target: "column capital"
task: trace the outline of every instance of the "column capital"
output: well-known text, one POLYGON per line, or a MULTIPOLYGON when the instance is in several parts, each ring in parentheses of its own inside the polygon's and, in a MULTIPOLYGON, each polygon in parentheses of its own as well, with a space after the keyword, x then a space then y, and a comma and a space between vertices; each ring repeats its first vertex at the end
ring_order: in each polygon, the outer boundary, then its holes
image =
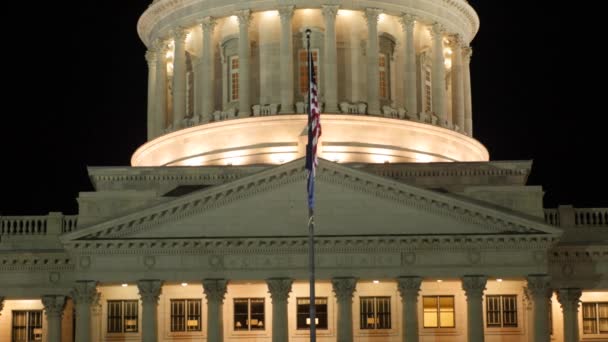
POLYGON ((332 278, 332 287, 338 301, 352 301, 353 294, 356 290, 356 282, 357 282, 356 278, 351 277, 347 277, 341 278, 332 278))
POLYGON ((214 302, 223 303, 227 289, 227 280, 223 279, 204 279, 202 282, 204 293, 206 297, 209 302, 214 302))
POLYGON ((183 44, 188 34, 188 30, 183 27, 179 26, 175 27, 171 30, 171 36, 174 38, 175 42, 175 46, 179 42, 183 44))
POLYGON ((451 49, 461 49, 463 45, 463 43, 462 36, 459 34, 453 34, 449 36, 449 46, 453 48, 451 49))
POLYGON ((402 299, 402 301, 411 300, 417 300, 420 289, 422 278, 417 276, 403 276, 397 278, 398 285, 398 289, 402 299))
POLYGON ((336 16, 339 9, 339 5, 322 5, 322 12, 323 16, 327 19, 335 19, 336 16))
POLYGON ((417 18, 413 15, 408 13, 403 13, 399 20, 400 23, 404 32, 412 31, 414 28, 415 22, 417 18))
POLYGON ((76 305, 81 304, 90 305, 98 301, 100 294, 97 290, 97 281, 77 281, 74 286, 74 288, 70 291, 70 295, 76 305))
POLYGON ((207 31, 212 33, 217 23, 215 19, 216 18, 214 18, 210 16, 207 16, 202 19, 199 22, 204 33, 205 32, 207 31))
POLYGON ((48 317, 62 317, 65 304, 66 300, 65 296, 55 295, 46 295, 41 298, 44 307, 45 313, 48 317))
POLYGON ((291 5, 288 5, 284 6, 280 6, 278 7, 278 11, 280 18, 281 21, 288 21, 292 19, 294 12, 294 10, 295 6, 291 5))
POLYGON ((154 66, 156 65, 157 61, 157 57, 158 53, 156 50, 152 49, 148 49, 145 54, 145 58, 149 66, 149 67, 154 66))
POLYGON ((432 39, 443 38, 443 34, 445 33, 445 29, 443 25, 437 22, 435 22, 430 26, 429 30, 432 39))
POLYGON ((462 287, 468 299, 472 297, 481 297, 486 288, 487 277, 483 275, 466 275, 462 277, 462 287))
POLYGON ((167 42, 166 41, 159 38, 156 38, 152 43, 152 50, 154 50, 158 52, 159 54, 163 55, 166 50, 167 50, 168 46, 167 42))
POLYGON ((382 14, 383 10, 376 8, 365 8, 364 17, 368 24, 369 25, 373 23, 373 24, 377 25, 379 18, 380 14, 382 14))
POLYGON ((563 310, 571 310, 578 309, 580 302, 580 298, 582 295, 582 290, 579 288, 562 288, 557 291, 557 298, 563 310))
POLYGON ((161 293, 162 285, 162 280, 137 280, 137 285, 141 299, 143 303, 152 303, 157 304, 161 293))
POLYGON ((469 63, 473 53, 473 51, 471 47, 467 45, 464 45, 461 47, 464 60, 467 63, 469 63))
POLYGON ((236 17, 237 15, 239 26, 241 26, 248 27, 251 22, 252 19, 251 10, 247 9, 243 9, 245 10, 240 10, 235 12, 236 17))
POLYGON ((550 298, 552 294, 552 289, 550 283, 550 276, 543 274, 538 274, 536 275, 529 275, 527 278, 527 287, 530 293, 534 297, 543 297, 550 298))
POLYGON ((282 302, 286 301, 289 297, 289 293, 291 292, 292 287, 293 279, 287 278, 273 278, 266 280, 273 304, 277 302, 282 302))

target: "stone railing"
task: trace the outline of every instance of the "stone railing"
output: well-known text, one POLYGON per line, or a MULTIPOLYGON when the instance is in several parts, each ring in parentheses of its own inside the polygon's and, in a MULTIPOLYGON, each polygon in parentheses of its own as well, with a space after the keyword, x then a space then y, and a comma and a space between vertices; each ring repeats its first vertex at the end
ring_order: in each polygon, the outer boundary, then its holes
POLYGON ((560 206, 556 209, 545 209, 545 222, 551 225, 566 227, 604 227, 608 228, 608 208, 576 208, 566 205, 568 206, 560 206))
POLYGON ((63 233, 67 233, 77 229, 77 215, 65 215, 53 212, 45 216, 4 216, 0 217, 0 236, 12 236, 17 237, 55 235, 59 235, 63 233))

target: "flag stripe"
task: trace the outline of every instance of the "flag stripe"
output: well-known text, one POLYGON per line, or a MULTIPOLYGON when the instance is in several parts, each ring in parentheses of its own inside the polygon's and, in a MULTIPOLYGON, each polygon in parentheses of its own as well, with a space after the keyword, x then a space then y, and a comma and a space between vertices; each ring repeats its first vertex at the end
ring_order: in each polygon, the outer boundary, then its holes
POLYGON ((317 166, 318 166, 317 150, 318 140, 321 135, 320 114, 318 99, 318 91, 314 69, 314 61, 312 57, 312 53, 308 50, 308 64, 309 86, 309 92, 308 135, 308 140, 306 160, 306 167, 308 171, 308 175, 307 188, 309 209, 314 209, 314 180, 317 166))

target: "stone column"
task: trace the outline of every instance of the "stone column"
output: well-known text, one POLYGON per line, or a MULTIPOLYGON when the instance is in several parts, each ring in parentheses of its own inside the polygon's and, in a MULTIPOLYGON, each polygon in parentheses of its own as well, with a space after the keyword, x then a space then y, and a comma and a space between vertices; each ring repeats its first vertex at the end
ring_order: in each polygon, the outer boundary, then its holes
POLYGON ((293 280, 288 278, 278 278, 274 279, 267 279, 267 283, 273 306, 272 313, 272 342, 284 342, 288 341, 288 312, 287 308, 289 295, 292 286, 293 280))
POLYGON ((482 275, 467 275, 462 278, 462 287, 465 292, 467 299, 467 312, 468 342, 483 342, 484 340, 483 312, 482 303, 483 294, 485 290, 487 281, 487 277, 482 275))
POLYGON ((564 288, 557 291, 557 296, 562 308, 563 314, 564 342, 579 342, 578 312, 580 300, 582 294, 582 290, 577 288, 564 288))
POLYGON ((156 40, 154 43, 154 49, 158 52, 156 60, 157 62, 156 70, 157 74, 155 78, 155 82, 156 88, 154 92, 155 97, 154 114, 153 118, 155 130, 154 137, 157 137, 163 134, 168 124, 167 115, 167 66, 166 59, 167 47, 166 43, 160 40, 156 40))
POLYGON ((4 297, 2 296, 0 296, 0 316, 1 316, 3 308, 4 302, 4 297))
POLYGON ((251 113, 250 88, 250 46, 248 30, 251 19, 251 11, 247 9, 245 10, 237 11, 236 16, 238 17, 239 29, 238 53, 239 59, 239 108, 238 117, 248 117, 251 113))
POLYGON ((95 302, 92 303, 91 308, 92 323, 91 324, 91 335, 92 337, 91 342, 101 342, 103 338, 102 337, 102 306, 100 303, 100 297, 102 296, 97 296, 95 302))
POLYGON ((204 279, 202 282, 204 291, 207 301, 207 342, 223 342, 223 303, 227 289, 227 281, 224 279, 204 279))
POLYGON ((465 121, 464 125, 464 130, 467 135, 471 136, 473 135, 472 112, 471 80, 470 75, 470 61, 472 54, 472 49, 467 46, 463 46, 461 50, 462 50, 463 60, 462 66, 463 74, 463 87, 464 105, 465 121))
POLYGON ((352 303, 353 294, 356 288, 356 278, 346 277, 348 278, 332 278, 332 287, 337 299, 337 326, 337 342, 353 342, 352 303))
POLYGON ((62 331, 61 327, 63 312, 66 300, 65 296, 51 295, 47 295, 42 297, 42 301, 47 318, 48 327, 47 338, 47 342, 62 342, 62 331))
POLYGON ((457 125, 460 131, 464 132, 465 126, 465 116, 464 93, 464 84, 462 68, 462 50, 461 52, 462 41, 459 35, 454 35, 452 39, 450 40, 452 52, 451 78, 452 92, 452 120, 455 125, 457 125))
POLYGON ((324 81, 323 88, 325 104, 324 112, 333 113, 338 113, 337 92, 338 87, 337 80, 337 55, 336 36, 335 25, 336 17, 339 6, 337 5, 322 5, 322 11, 325 23, 324 56, 324 66, 323 70, 324 74, 324 81))
POLYGON ((215 20, 211 17, 206 17, 202 20, 201 25, 203 34, 201 70, 202 68, 201 86, 202 90, 201 95, 201 119, 205 122, 211 121, 212 113, 215 105, 214 100, 214 84, 213 80, 214 76, 214 65, 212 37, 213 37, 213 31, 216 24, 215 20))
POLYGON ((368 114, 380 114, 379 89, 379 54, 378 25, 379 15, 383 12, 379 9, 371 8, 365 8, 365 17, 368 27, 367 61, 367 92, 368 114))
POLYGON ((545 275, 529 275, 527 279, 527 286, 533 302, 533 308, 534 324, 533 326, 534 342, 550 342, 550 333, 548 321, 548 314, 549 303, 552 293, 549 276, 545 275))
POLYGON ((157 74, 157 70, 156 70, 158 62, 157 61, 158 53, 152 48, 147 51, 145 55, 146 60, 148 65, 148 80, 147 103, 147 135, 148 141, 156 137, 157 127, 156 129, 155 112, 156 99, 155 92, 157 87, 156 82, 157 74))
POLYGON ((173 30, 174 46, 173 75, 173 128, 177 129, 181 128, 183 119, 186 117, 186 60, 185 41, 187 36, 187 32, 183 27, 178 27, 173 30))
POLYGON ((91 310, 92 304, 97 302, 99 295, 96 288, 97 284, 95 281, 77 281, 71 293, 71 296, 74 302, 76 315, 75 340, 77 342, 90 342, 92 337, 91 330, 91 310))
POLYGON ((397 278, 399 292, 401 296, 402 304, 402 325, 404 328, 402 331, 402 342, 419 342, 418 331, 418 313, 417 308, 418 296, 422 279, 420 277, 412 276, 408 276, 406 277, 401 277, 397 278))
POLYGON ((158 302, 162 287, 162 281, 158 280, 139 280, 137 283, 140 297, 142 301, 142 342, 158 342, 157 330, 158 332, 157 325, 158 316, 157 314, 158 302))
POLYGON ((278 10, 281 24, 280 57, 280 81, 281 113, 294 113, 294 83, 293 56, 292 21, 294 10, 294 5, 288 6, 280 6, 278 10))
POLYGON ((418 108, 417 99, 417 83, 416 60, 416 55, 414 41, 414 34, 415 16, 408 14, 404 14, 400 19, 404 35, 404 77, 404 105, 410 117, 417 117, 418 108))
POLYGON ((440 125, 445 127, 447 124, 447 116, 445 100, 446 95, 445 68, 445 62, 443 48, 443 40, 444 28, 438 23, 434 23, 431 28, 430 31, 433 42, 432 75, 432 111, 438 116, 440 125))

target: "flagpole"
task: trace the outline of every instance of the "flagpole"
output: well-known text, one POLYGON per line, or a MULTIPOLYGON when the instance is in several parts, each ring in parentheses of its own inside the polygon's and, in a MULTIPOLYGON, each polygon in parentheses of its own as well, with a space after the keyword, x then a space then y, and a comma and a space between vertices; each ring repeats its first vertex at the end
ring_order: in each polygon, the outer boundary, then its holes
MULTIPOLYGON (((314 210, 310 205, 308 215, 309 213, 308 227, 309 235, 308 244, 309 262, 310 284, 309 282, 310 290, 309 308, 310 328, 310 342, 316 342, 316 311, 315 288, 315 265, 314 242, 314 210)), ((309 91, 308 92, 308 128, 311 129, 311 119, 312 115, 311 110, 312 106, 311 101, 312 92, 311 85, 313 65, 313 60, 310 51, 310 43, 311 29, 306 29, 307 47, 309 91)), ((306 148, 311 148, 310 146, 306 148)))

